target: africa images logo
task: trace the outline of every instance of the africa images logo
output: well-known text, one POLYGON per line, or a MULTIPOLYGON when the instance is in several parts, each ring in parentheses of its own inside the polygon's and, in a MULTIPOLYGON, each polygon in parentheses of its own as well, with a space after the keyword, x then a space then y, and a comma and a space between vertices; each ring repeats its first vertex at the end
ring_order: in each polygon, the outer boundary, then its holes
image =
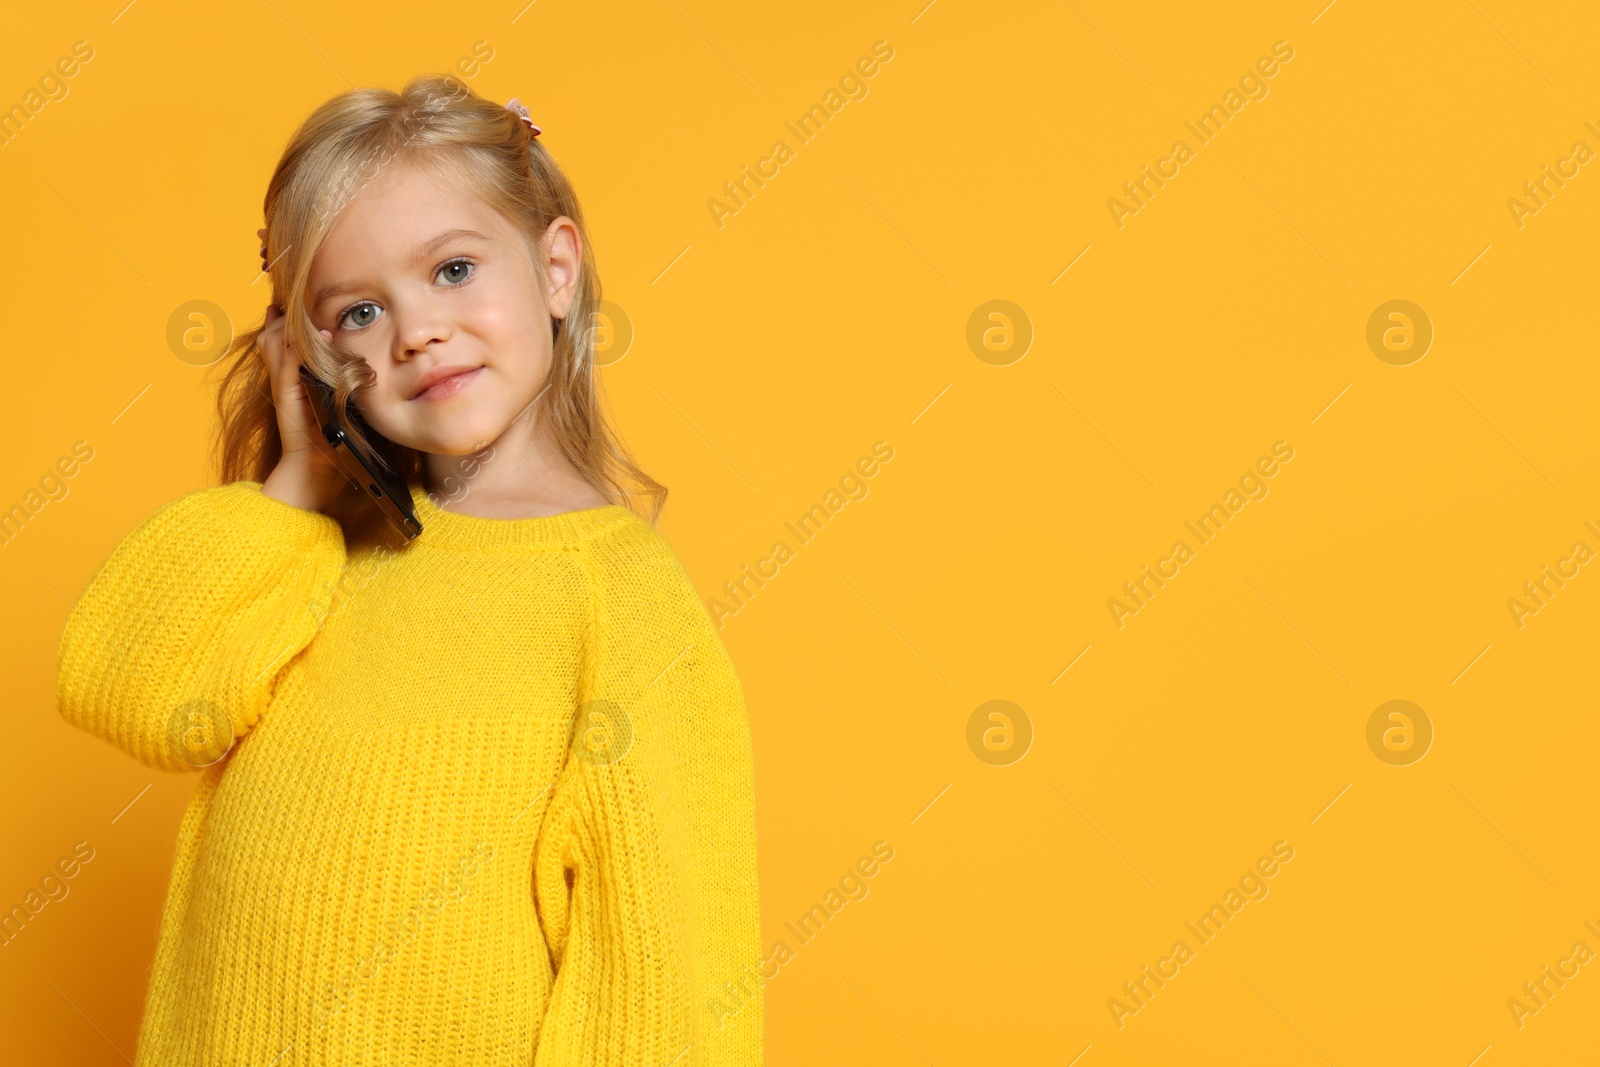
MULTIPOLYGON (((1296 56, 1288 41, 1280 40, 1273 44, 1271 54, 1262 56, 1237 79, 1237 88, 1230 88, 1219 103, 1215 103, 1195 120, 1183 124, 1201 148, 1210 144, 1250 101, 1265 100, 1270 90, 1268 81, 1296 56)), ((1153 170, 1150 164, 1142 164, 1142 174, 1123 183, 1123 199, 1111 196, 1106 203, 1112 220, 1118 230, 1124 229, 1126 217, 1137 215, 1166 183, 1180 175, 1182 167, 1196 157, 1199 149, 1180 138, 1172 144, 1168 154, 1156 159, 1153 170)))
POLYGON ((1195 539, 1196 547, 1181 538, 1173 543, 1168 554, 1157 559, 1153 570, 1150 564, 1142 564, 1142 575, 1123 582, 1124 599, 1114 596, 1107 599, 1106 604, 1112 620, 1118 630, 1125 628, 1127 617, 1137 615, 1169 581, 1178 577, 1183 565, 1196 558, 1198 549, 1212 542, 1223 530, 1250 502, 1264 500, 1270 492, 1268 481, 1295 457, 1294 447, 1284 439, 1274 443, 1270 455, 1263 455, 1237 479, 1237 488, 1229 487, 1219 503, 1214 503, 1197 520, 1185 522, 1184 527, 1195 539))

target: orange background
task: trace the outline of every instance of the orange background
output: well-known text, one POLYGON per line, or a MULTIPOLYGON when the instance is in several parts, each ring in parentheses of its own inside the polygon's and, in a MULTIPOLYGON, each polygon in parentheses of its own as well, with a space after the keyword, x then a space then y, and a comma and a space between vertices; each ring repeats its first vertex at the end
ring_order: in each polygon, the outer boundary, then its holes
POLYGON ((1591 161, 1521 225, 1506 203, 1600 125, 1593 7, 1510 3, 1138 5, 807 4, 780 11, 724 3, 350 4, 288 0, 247 7, 113 2, 15 13, 0 44, 0 105, 18 101, 81 39, 95 54, 0 152, 7 348, 0 507, 19 503, 80 440, 94 455, 0 552, 7 630, 0 905, 17 903, 81 839, 95 856, 0 955, 0 1010, 15 1059, 111 1065, 131 1056, 178 822, 195 778, 156 774, 61 721, 53 706, 55 651, 68 608, 116 542, 160 505, 208 481, 209 376, 168 347, 168 318, 189 300, 215 301, 241 329, 262 314, 256 231, 265 182, 291 128, 332 93, 448 67, 483 40, 494 52, 469 81, 491 99, 522 98, 584 199, 608 299, 632 322, 633 344, 600 372, 619 424, 649 471, 673 489, 662 526, 709 602, 882 440, 894 457, 721 628, 745 686, 755 741, 765 936, 794 950, 766 988, 770 1063, 1118 1065, 1194 1062, 1499 1065, 1569 1063, 1600 1045, 1600 967, 1590 962, 1520 1028, 1506 1002, 1582 942, 1600 952, 1594 673, 1600 570, 1591 562, 1520 626, 1506 603, 1583 541, 1600 551, 1593 301, 1600 180, 1591 161), (1281 440, 1294 457, 1120 629, 1107 606, 1281 440), (1435 331, 1423 357, 1399 367, 1367 345, 1368 318, 1391 299, 1415 303, 1435 331), (1417 706, 1434 734, 1422 759, 1396 766, 1368 745, 1368 719, 1391 699, 1417 706), (894 53, 809 144, 785 130, 881 40, 894 53), (1209 144, 1186 130, 1281 40, 1294 51, 1209 144), (1294 851, 1208 945, 1186 931, 1281 840, 1294 851), (786 931, 882 840, 894 854, 807 944, 786 931), (1120 228, 1106 203, 1182 138, 1194 155, 1120 228), (782 138, 793 156, 720 228, 707 203, 782 138), (1181 940, 1194 956, 1120 1028, 1108 1003, 1181 940), (1010 701, 1011 750, 969 746, 969 720, 988 701, 1010 701), (1016 309, 978 326, 996 348, 968 345, 973 312, 997 299, 1016 309))

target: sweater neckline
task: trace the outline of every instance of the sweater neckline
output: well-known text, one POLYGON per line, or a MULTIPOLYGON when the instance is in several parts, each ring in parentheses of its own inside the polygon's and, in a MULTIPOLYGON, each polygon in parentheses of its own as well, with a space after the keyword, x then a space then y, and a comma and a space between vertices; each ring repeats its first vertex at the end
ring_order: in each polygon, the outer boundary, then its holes
POLYGON ((420 543, 467 548, 509 546, 544 548, 576 547, 618 524, 631 510, 619 503, 569 511, 553 515, 521 518, 489 518, 445 510, 417 483, 409 483, 415 513, 424 530, 416 539, 420 543))

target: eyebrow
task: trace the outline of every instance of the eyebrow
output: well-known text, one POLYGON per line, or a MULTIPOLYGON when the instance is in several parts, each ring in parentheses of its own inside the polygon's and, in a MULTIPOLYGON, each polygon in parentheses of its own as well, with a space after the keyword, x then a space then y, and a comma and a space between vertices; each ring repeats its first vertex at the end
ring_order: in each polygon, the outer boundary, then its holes
MULTIPOLYGON (((409 266, 414 267, 438 250, 441 246, 455 241, 474 240, 487 243, 490 239, 478 231, 461 228, 455 228, 440 233, 416 249, 410 258, 409 266)), ((366 287, 366 282, 357 281, 344 283, 336 283, 322 288, 315 294, 312 306, 315 310, 331 298, 356 292, 366 287)))

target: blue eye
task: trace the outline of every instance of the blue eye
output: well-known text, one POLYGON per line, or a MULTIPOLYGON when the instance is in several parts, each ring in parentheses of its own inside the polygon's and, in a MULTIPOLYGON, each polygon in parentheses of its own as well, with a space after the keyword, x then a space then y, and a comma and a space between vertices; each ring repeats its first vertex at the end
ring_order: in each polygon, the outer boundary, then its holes
POLYGON ((465 282, 471 275, 466 268, 474 268, 475 264, 468 260, 462 259, 456 259, 441 265, 438 273, 441 274, 459 267, 464 272, 450 280, 457 285, 465 282))
POLYGON ((375 319, 378 306, 370 302, 363 302, 353 306, 340 316, 339 322, 340 328, 353 329, 361 329, 368 325, 375 319), (370 311, 370 317, 358 324, 350 324, 346 321, 350 315, 370 311))
MULTIPOLYGON (((336 323, 340 329, 356 331, 366 328, 376 319, 381 307, 370 301, 363 301, 350 306, 337 317, 336 323), (358 315, 359 321, 352 323, 347 321, 351 315, 358 315)), ((464 258, 457 258, 440 265, 435 274, 436 278, 446 276, 446 288, 456 288, 465 285, 475 276, 476 263, 464 258)))

